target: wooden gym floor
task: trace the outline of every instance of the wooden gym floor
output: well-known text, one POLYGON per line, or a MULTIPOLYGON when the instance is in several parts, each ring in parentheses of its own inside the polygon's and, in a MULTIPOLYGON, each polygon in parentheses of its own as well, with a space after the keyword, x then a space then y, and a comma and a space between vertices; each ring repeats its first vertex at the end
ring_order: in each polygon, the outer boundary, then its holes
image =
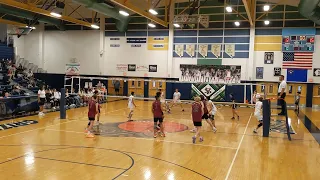
MULTIPOLYGON (((204 142, 192 144, 191 140, 192 134, 189 130, 193 127, 190 118, 190 105, 184 104, 186 112, 181 112, 180 107, 173 107, 173 113, 165 116, 167 137, 154 139, 152 135, 152 125, 151 102, 143 101, 136 101, 137 105, 133 118, 135 122, 127 123, 127 100, 113 101, 103 105, 101 118, 102 126, 101 135, 93 139, 85 138, 83 131, 87 123, 87 108, 67 110, 67 120, 59 120, 59 112, 50 113, 43 117, 33 116, 18 119, 14 121, 35 120, 39 123, 0 131, 1 150, 0 157, 0 169, 1 179, 19 180, 23 179, 30 180, 38 180, 104 179, 128 179, 137 180, 148 179, 181 180, 222 179, 238 180, 279 179, 316 180, 320 179, 319 169, 320 165, 320 148, 318 143, 302 122, 293 111, 288 111, 294 131, 298 134, 292 135, 293 141, 289 142, 285 134, 271 133, 270 138, 262 138, 262 127, 257 135, 252 132, 258 123, 253 114, 253 108, 239 108, 240 120, 231 120, 231 109, 227 107, 220 107, 216 116, 217 133, 211 132, 208 125, 204 122, 203 131, 204 142)), ((319 127, 319 112, 313 112, 309 110, 302 111, 319 127)), ((1 121, 0 124, 10 123, 14 120, 1 121)))

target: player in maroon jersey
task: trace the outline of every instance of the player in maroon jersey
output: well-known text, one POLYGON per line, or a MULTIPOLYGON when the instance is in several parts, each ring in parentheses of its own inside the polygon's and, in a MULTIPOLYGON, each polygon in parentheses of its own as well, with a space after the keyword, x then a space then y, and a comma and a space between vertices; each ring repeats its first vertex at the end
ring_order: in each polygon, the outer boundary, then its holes
POLYGON ((97 95, 93 95, 91 100, 89 101, 88 108, 89 108, 88 111, 88 116, 89 122, 87 127, 85 131, 87 134, 85 135, 89 138, 93 138, 95 136, 90 132, 92 132, 93 126, 95 119, 96 114, 98 114, 98 111, 99 107, 98 109, 97 95))
POLYGON ((200 138, 200 142, 204 141, 202 136, 200 136, 200 133, 201 128, 202 124, 202 117, 204 114, 204 108, 202 104, 201 103, 201 99, 200 97, 196 97, 194 98, 195 102, 192 105, 192 117, 193 123, 196 129, 196 133, 192 138, 192 142, 195 143, 196 141, 197 136, 199 136, 201 137, 200 138))
POLYGON ((161 104, 160 99, 161 94, 159 93, 157 93, 155 97, 156 100, 153 102, 152 107, 152 111, 154 118, 154 138, 156 138, 158 134, 158 130, 157 126, 159 121, 161 135, 162 137, 166 137, 165 136, 163 125, 163 120, 164 116, 163 112, 163 108, 161 104))

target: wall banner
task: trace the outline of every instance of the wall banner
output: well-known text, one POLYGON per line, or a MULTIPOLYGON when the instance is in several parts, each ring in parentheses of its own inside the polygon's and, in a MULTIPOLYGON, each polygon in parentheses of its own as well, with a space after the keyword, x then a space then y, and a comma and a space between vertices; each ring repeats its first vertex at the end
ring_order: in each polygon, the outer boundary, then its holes
POLYGON ((281 67, 275 67, 274 70, 274 76, 280 76, 281 74, 281 67))
POLYGON ((70 63, 66 64, 66 75, 73 76, 80 75, 80 63, 70 63))
POLYGON ((110 47, 120 47, 120 44, 110 44, 110 47))
POLYGON ((120 40, 120 38, 110 38, 110 40, 120 40))
POLYGON ((147 39, 148 38, 127 38, 127 43, 146 43, 147 39))
POLYGON ((208 45, 206 44, 203 44, 199 45, 199 52, 204 58, 207 57, 208 51, 208 45))
POLYGON ((193 65, 181 64, 180 66, 180 70, 181 74, 179 80, 182 81, 197 83, 199 82, 203 83, 207 82, 208 83, 240 83, 241 79, 241 66, 211 65, 193 65))
POLYGON ((128 64, 117 64, 116 67, 117 71, 120 72, 124 72, 128 71, 128 64))
POLYGON ((131 47, 141 47, 141 44, 132 44, 131 47))
POLYGON ((264 59, 264 64, 273 64, 274 60, 274 52, 265 52, 264 59))
POLYGON ((190 57, 194 57, 195 55, 195 45, 193 44, 187 44, 186 47, 186 52, 190 57))
POLYGON ((128 64, 128 71, 136 71, 136 65, 134 64, 128 64))
POLYGON ((225 50, 226 54, 230 56, 232 59, 235 55, 235 44, 225 44, 225 50))
POLYGON ((184 45, 180 44, 175 44, 175 52, 178 56, 182 57, 184 52, 184 45))
POLYGON ((263 79, 263 75, 264 69, 263 67, 256 67, 256 79, 263 79))
POLYGON ((141 65, 143 66, 136 66, 136 71, 141 71, 148 72, 149 71, 149 67, 147 66, 141 65))
POLYGON ((149 72, 157 72, 157 65, 149 65, 149 72))
POLYGON ((211 47, 211 51, 215 57, 216 56, 218 59, 220 57, 221 53, 221 44, 212 44, 211 47))
POLYGON ((320 76, 320 68, 314 68, 313 71, 313 76, 318 77, 320 76))

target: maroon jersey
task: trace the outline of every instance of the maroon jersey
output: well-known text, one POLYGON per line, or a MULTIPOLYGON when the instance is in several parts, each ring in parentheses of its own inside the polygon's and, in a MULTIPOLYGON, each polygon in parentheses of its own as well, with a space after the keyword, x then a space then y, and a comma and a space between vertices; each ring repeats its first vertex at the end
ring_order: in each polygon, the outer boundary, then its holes
POLYGON ((97 102, 93 100, 90 100, 89 103, 88 107, 89 107, 88 113, 88 117, 90 118, 94 118, 96 114, 97 110, 96 108, 96 104, 97 102))
POLYGON ((163 117, 163 113, 161 109, 161 104, 159 100, 157 100, 153 102, 152 106, 154 117, 155 118, 161 118, 163 117))
POLYGON ((203 102, 204 108, 204 114, 208 114, 207 101, 205 100, 201 101, 203 102))
POLYGON ((202 107, 201 103, 194 102, 192 105, 192 117, 194 122, 201 122, 202 120, 202 107))

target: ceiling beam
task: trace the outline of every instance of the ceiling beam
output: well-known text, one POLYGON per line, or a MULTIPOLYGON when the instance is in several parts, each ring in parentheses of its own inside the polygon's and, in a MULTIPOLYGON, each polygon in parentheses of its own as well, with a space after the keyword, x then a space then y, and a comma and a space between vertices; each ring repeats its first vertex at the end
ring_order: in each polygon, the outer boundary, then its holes
POLYGON ((249 21, 251 26, 253 26, 253 25, 252 10, 250 9, 254 8, 252 5, 252 1, 255 1, 253 0, 242 0, 243 3, 247 14, 248 18, 249 21))
POLYGON ((0 23, 4 24, 8 24, 21 27, 25 27, 28 25, 26 24, 25 24, 17 22, 4 19, 0 18, 0 23))
POLYGON ((112 2, 124 8, 129 10, 142 16, 152 21, 165 27, 168 27, 168 22, 165 21, 156 17, 145 11, 135 6, 129 2, 128 1, 120 0, 112 0, 112 2))
POLYGON ((88 27, 91 27, 91 23, 90 23, 83 21, 67 16, 62 15, 60 18, 55 17, 50 14, 50 11, 45 10, 40 8, 38 8, 32 5, 22 3, 12 0, 0 0, 0 4, 2 4, 13 7, 24 10, 39 14, 50 17, 54 18, 59 19, 73 23, 88 27))

